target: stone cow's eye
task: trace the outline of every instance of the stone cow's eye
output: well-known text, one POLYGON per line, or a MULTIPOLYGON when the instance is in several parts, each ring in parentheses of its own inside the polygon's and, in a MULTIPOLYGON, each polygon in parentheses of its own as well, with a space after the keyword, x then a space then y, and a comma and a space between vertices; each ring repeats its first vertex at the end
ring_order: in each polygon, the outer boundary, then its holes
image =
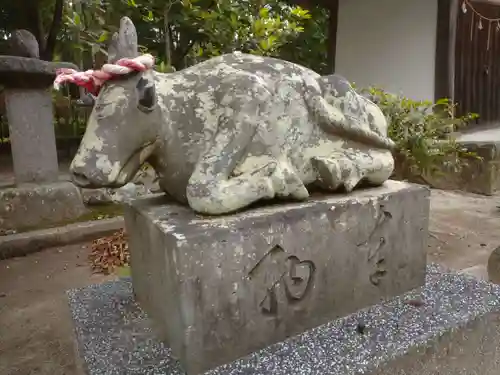
POLYGON ((155 86, 153 82, 143 77, 141 77, 136 86, 138 94, 138 107, 141 111, 145 112, 149 112, 153 110, 155 106, 156 102, 156 97, 155 86))

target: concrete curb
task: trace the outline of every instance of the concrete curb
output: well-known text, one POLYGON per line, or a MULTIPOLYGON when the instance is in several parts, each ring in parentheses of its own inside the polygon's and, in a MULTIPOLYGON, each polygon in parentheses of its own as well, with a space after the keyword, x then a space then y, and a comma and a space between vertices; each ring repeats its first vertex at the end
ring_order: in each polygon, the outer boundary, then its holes
POLYGON ((46 248, 65 245, 92 240, 98 237, 112 233, 124 227, 124 221, 123 217, 115 217, 117 218, 85 222, 72 224, 61 227, 33 231, 5 236, 0 236, 0 260, 27 255, 42 250, 46 248))

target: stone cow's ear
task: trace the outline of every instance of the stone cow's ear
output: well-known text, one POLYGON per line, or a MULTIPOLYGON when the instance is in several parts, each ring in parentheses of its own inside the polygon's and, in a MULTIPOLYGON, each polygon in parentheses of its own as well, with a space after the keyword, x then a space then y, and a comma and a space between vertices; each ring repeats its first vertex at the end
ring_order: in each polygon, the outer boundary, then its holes
POLYGON ((156 94, 154 82, 146 78, 141 77, 138 82, 136 86, 137 91, 138 95, 138 107, 141 111, 145 112, 149 112, 153 110, 156 104, 156 94))

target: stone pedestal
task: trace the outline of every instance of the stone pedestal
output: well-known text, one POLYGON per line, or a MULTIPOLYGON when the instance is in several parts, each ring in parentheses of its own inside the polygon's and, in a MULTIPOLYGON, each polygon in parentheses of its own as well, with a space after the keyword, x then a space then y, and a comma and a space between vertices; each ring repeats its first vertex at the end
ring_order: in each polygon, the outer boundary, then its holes
POLYGON ((29 182, 52 182, 57 181, 59 172, 53 118, 52 99, 49 89, 5 89, 5 102, 8 120, 14 171, 17 184, 29 182))
MULTIPOLYGON (((479 281, 471 277, 450 272, 432 265, 428 267, 425 286, 383 303, 368 308, 321 326, 208 372, 207 375, 303 375, 307 374, 364 375, 499 375, 500 368, 500 287, 479 281)), ((76 345, 86 375, 127 374, 184 375, 183 369, 169 348, 158 339, 151 321, 134 300, 129 279, 69 291, 70 306, 75 325, 76 345)), ((249 336, 239 335, 241 341, 250 340, 249 336)), ((164 303, 176 303, 169 298, 164 303)))
POLYGON ((15 188, 0 189, 0 229, 7 230, 24 230, 45 228, 52 225, 57 224, 63 225, 68 223, 88 212, 84 205, 80 191, 76 186, 69 182, 57 182, 48 184, 25 184, 19 187, 15 188))
POLYGON ((490 196, 497 194, 500 189, 500 140, 492 140, 488 141, 461 141, 460 144, 470 152, 474 153, 482 159, 470 159, 468 165, 458 172, 453 170, 453 165, 448 168, 443 167, 440 174, 425 177, 435 188, 450 190, 457 190, 490 196))
POLYGON ((425 277, 427 232, 429 211, 429 191, 425 188, 389 180, 383 187, 357 191, 349 195, 337 195, 301 203, 256 208, 239 214, 217 218, 206 218, 195 215, 191 209, 152 198, 134 201, 126 211, 125 219, 130 241, 133 285, 136 298, 152 320, 160 336, 172 349, 173 355, 178 358, 189 375, 198 374, 330 321, 423 285, 425 277))

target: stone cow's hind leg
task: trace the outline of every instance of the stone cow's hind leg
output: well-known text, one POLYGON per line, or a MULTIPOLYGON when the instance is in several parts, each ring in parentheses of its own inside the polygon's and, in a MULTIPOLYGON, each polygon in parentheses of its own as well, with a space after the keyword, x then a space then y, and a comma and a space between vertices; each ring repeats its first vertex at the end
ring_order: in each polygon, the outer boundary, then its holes
POLYGON ((271 94, 263 83, 257 81, 254 76, 233 76, 221 84, 219 92, 226 94, 220 101, 220 105, 224 108, 225 114, 221 116, 217 131, 211 144, 200 158, 190 179, 186 190, 188 201, 192 209, 200 213, 216 215, 233 212, 262 199, 275 197, 275 191, 270 177, 276 169, 276 163, 272 162, 253 172, 230 178, 231 173, 244 154, 246 148, 255 136, 259 126, 265 126, 267 107, 271 101, 271 94))
POLYGON ((310 160, 318 175, 318 184, 322 187, 329 190, 335 190, 343 185, 347 192, 351 192, 359 183, 363 179, 375 185, 379 185, 389 179, 392 174, 394 167, 394 160, 390 151, 382 150, 357 151, 355 150, 345 150, 337 155, 333 155, 329 157, 315 157, 310 160))
POLYGON ((317 174, 317 179, 316 184, 327 190, 333 191, 340 187, 342 184, 341 166, 338 160, 332 158, 314 157, 311 160, 312 165, 315 170, 317 174))

